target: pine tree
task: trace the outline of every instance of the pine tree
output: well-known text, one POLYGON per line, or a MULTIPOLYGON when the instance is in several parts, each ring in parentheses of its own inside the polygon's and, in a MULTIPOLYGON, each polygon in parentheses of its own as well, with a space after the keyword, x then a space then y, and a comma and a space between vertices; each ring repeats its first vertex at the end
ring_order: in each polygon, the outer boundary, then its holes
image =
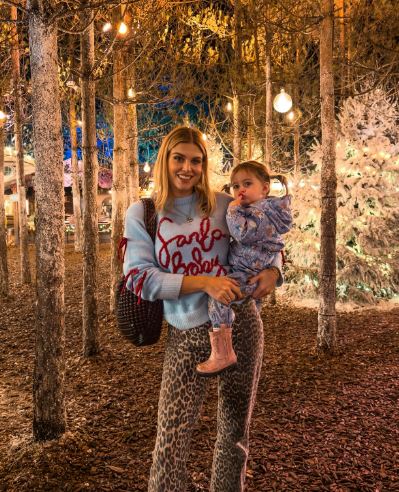
MULTIPOLYGON (((396 103, 382 89, 375 89, 356 98, 349 98, 344 101, 337 122, 336 164, 338 177, 337 200, 337 299, 366 303, 376 302, 379 298, 390 297, 399 291, 399 275, 397 266, 399 257, 399 188, 398 184, 399 164, 399 130, 397 126, 399 115, 396 103)), ((291 262, 287 278, 290 282, 288 292, 305 297, 315 295, 318 285, 318 269, 320 244, 319 231, 320 214, 319 193, 319 174, 321 162, 321 145, 317 142, 310 151, 310 158, 316 168, 312 174, 299 176, 294 184, 294 199, 295 227, 287 238, 287 249, 291 262)))

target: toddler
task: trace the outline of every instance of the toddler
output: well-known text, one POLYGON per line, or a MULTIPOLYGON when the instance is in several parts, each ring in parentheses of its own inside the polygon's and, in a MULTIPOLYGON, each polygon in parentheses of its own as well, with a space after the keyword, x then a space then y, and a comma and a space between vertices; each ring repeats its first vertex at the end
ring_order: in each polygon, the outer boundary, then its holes
MULTIPOLYGON (((239 282, 240 288, 245 297, 251 296, 256 288, 256 284, 248 285, 247 280, 273 265, 276 255, 280 254, 284 246, 281 234, 287 233, 291 229, 292 219, 290 207, 291 197, 288 193, 286 178, 282 176, 276 176, 285 186, 286 193, 285 197, 269 197, 270 185, 270 174, 264 165, 256 161, 247 161, 239 164, 233 169, 231 176, 231 185, 235 199, 229 205, 226 218, 230 234, 233 240, 230 246, 229 257, 229 264, 231 268, 229 276, 239 282)), ((231 306, 231 302, 243 302, 226 299, 226 305, 210 297, 208 306, 212 327, 209 333, 211 345, 211 354, 208 360, 197 366, 197 373, 202 376, 214 376, 237 363, 237 358, 232 345, 232 326, 235 316, 231 306)), ((256 302, 259 310, 261 304, 256 302)))

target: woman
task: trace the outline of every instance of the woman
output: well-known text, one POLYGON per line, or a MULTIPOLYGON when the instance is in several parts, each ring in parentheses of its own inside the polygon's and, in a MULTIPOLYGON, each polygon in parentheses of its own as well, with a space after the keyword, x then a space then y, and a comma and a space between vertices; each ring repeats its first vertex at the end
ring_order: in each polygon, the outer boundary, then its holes
MULTIPOLYGON (((134 203, 127 211, 125 233, 127 244, 124 266, 125 276, 134 269, 137 273, 128 286, 141 285, 141 297, 149 300, 162 299, 164 303, 164 316, 169 325, 158 411, 158 427, 148 490, 152 492, 184 492, 187 485, 186 462, 188 458, 192 429, 198 418, 206 387, 206 380, 196 374, 196 365, 210 354, 209 336, 208 295, 225 304, 242 297, 237 281, 225 276, 228 271, 227 261, 229 238, 225 217, 228 204, 233 198, 225 194, 212 192, 209 185, 207 152, 200 131, 190 128, 177 126, 163 140, 154 169, 154 199, 158 215, 158 226, 155 247, 144 226, 142 202, 134 203)), ((234 344, 238 358, 238 365, 219 377, 218 426, 212 471, 211 488, 212 492, 235 492, 243 490, 248 449, 249 426, 260 373, 263 349, 263 327, 253 299, 237 307, 234 329, 234 344)), ((252 278, 249 282, 258 284, 252 297, 259 298, 271 292, 277 283, 282 283, 279 257, 273 266, 252 278)))

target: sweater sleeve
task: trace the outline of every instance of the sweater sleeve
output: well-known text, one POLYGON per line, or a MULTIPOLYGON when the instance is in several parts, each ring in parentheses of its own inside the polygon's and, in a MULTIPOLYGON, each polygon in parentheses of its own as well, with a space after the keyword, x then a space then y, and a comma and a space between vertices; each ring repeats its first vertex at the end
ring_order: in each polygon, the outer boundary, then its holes
POLYGON ((125 276, 130 276, 126 286, 137 294, 141 292, 142 299, 153 301, 157 299, 170 300, 178 299, 180 293, 183 276, 182 274, 174 274, 163 271, 158 264, 155 253, 155 247, 153 242, 146 229, 144 222, 144 211, 142 202, 136 202, 127 209, 125 223, 125 231, 124 236, 127 240, 126 249, 124 258, 123 271, 125 276))

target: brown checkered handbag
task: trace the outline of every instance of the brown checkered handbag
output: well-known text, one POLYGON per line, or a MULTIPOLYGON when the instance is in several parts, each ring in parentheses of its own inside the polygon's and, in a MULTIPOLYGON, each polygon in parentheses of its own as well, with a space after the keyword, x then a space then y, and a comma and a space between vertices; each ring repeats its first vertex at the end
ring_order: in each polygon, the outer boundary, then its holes
MULTIPOLYGON (((161 332, 163 317, 163 300, 148 301, 141 298, 141 291, 146 275, 146 271, 137 281, 134 292, 127 287, 128 280, 131 275, 135 275, 139 273, 137 269, 132 269, 129 273, 120 280, 117 290, 117 323, 119 330, 123 336, 136 346, 143 346, 155 344, 159 340, 161 332)), ((154 203, 151 198, 141 198, 144 209, 144 222, 151 239, 155 242, 157 222, 156 212, 154 203)), ((124 253, 122 253, 127 243, 127 238, 122 238, 119 247, 120 256, 123 260, 124 253)))

